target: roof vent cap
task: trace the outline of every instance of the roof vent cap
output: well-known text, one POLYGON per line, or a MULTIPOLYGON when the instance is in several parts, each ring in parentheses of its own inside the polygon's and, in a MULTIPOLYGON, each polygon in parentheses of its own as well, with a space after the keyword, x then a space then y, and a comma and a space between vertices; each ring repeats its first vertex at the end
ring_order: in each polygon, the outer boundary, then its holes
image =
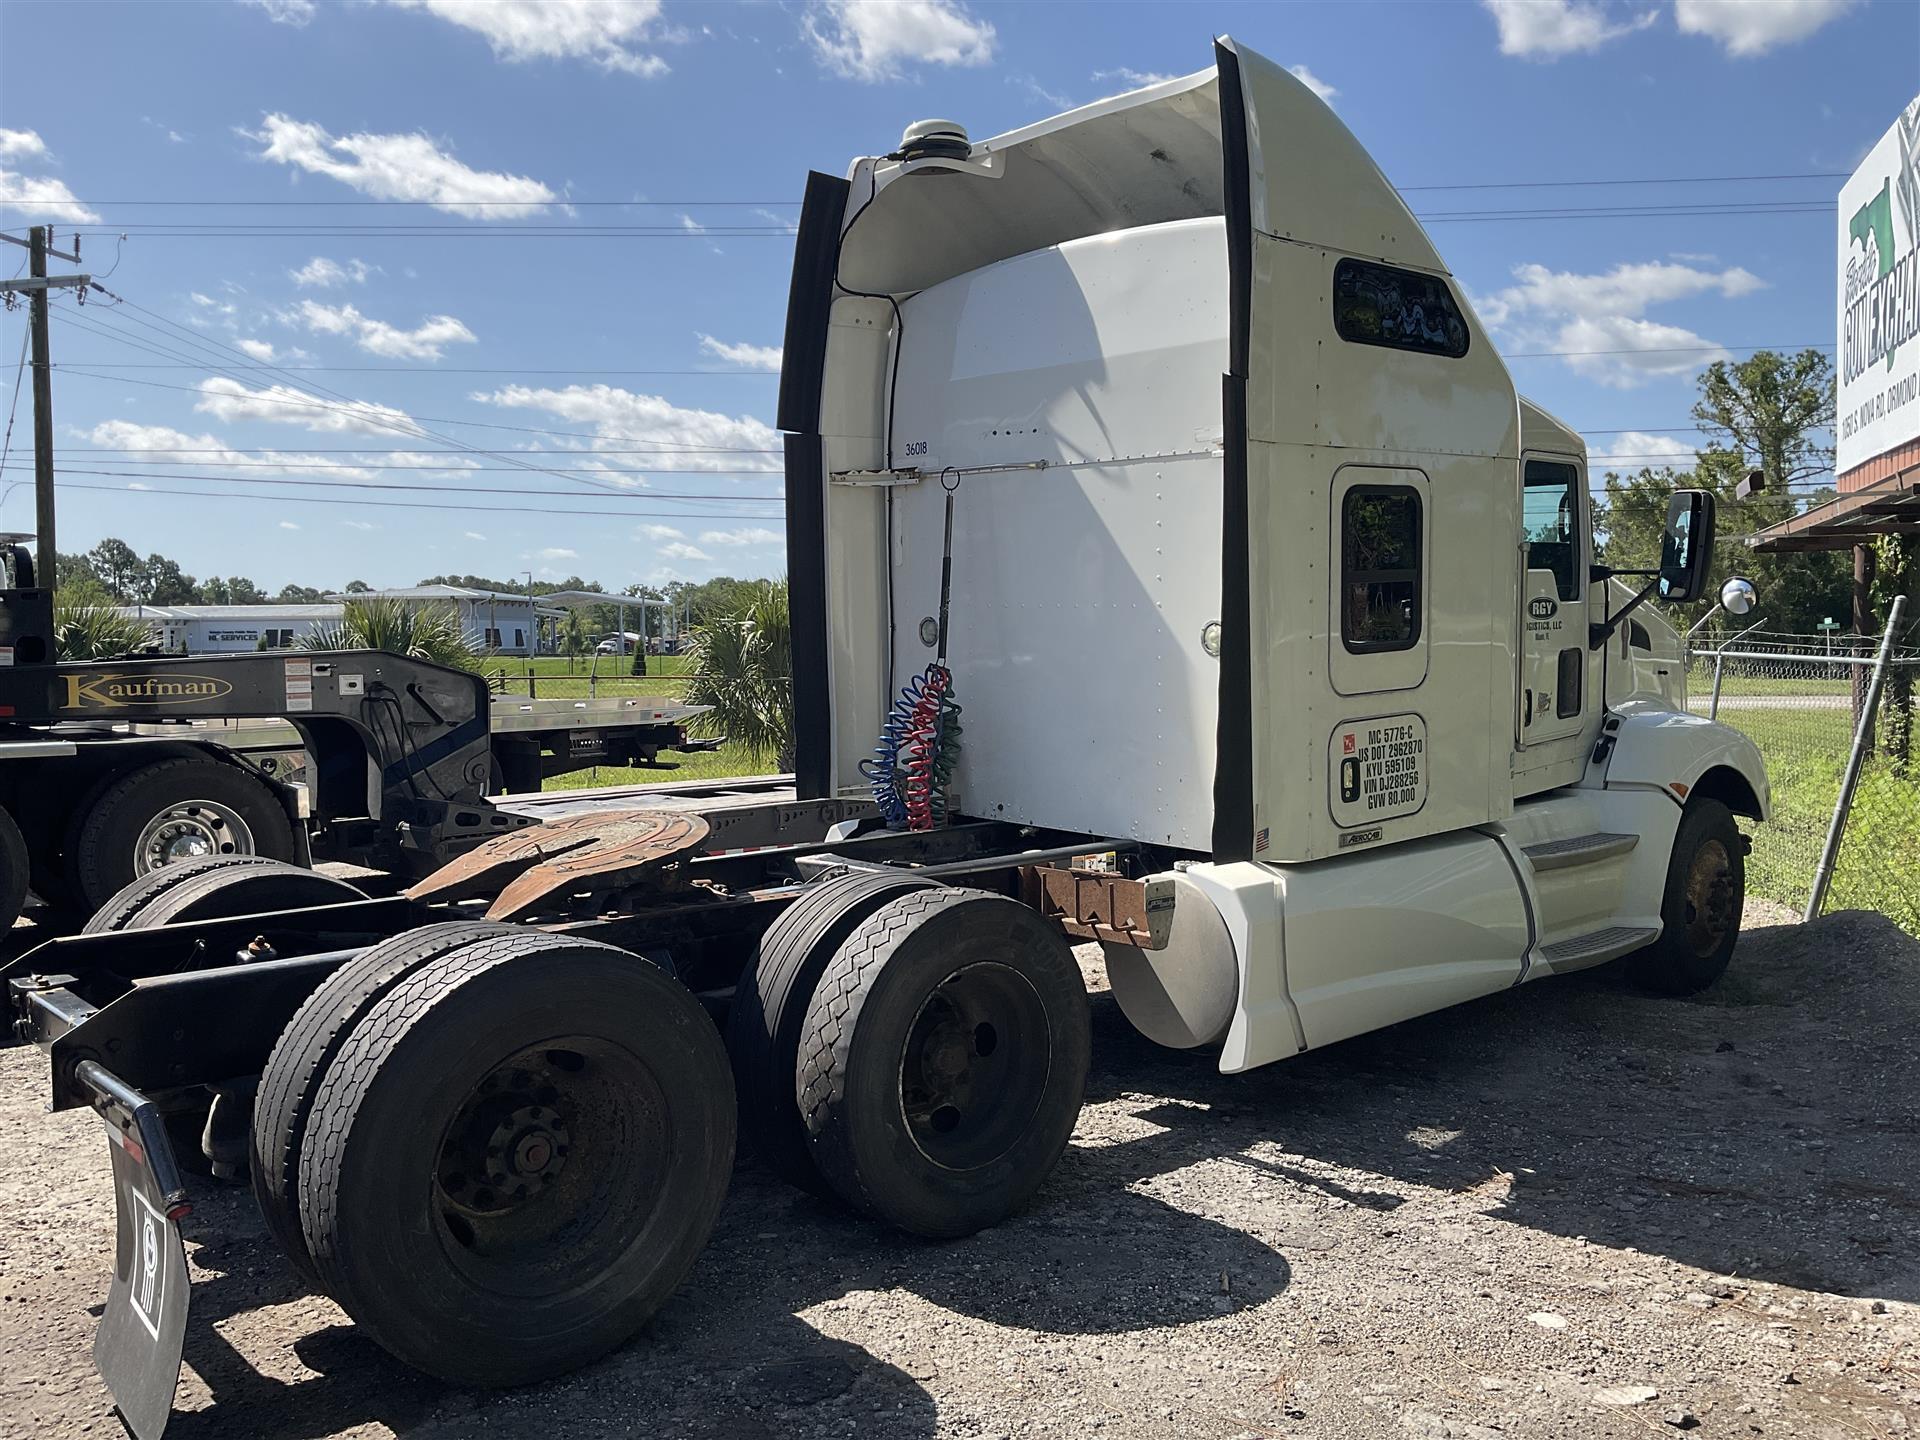
POLYGON ((897 155, 903 162, 930 159, 967 159, 973 148, 966 129, 957 122, 941 119, 925 119, 911 124, 904 130, 897 155))

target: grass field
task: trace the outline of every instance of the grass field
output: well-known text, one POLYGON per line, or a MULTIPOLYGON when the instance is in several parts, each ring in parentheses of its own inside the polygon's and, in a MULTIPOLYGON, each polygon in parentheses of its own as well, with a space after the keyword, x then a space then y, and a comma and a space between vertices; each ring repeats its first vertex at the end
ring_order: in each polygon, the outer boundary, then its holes
POLYGON ((635 768, 598 767, 549 778, 542 787, 545 791, 731 778, 772 773, 775 767, 770 759, 753 757, 737 746, 726 745, 713 752, 663 753, 659 767, 635 768))
MULTIPOLYGON (((1834 706, 1814 708, 1723 708, 1719 719, 1747 733, 1761 750, 1772 788, 1774 815, 1769 823, 1752 827, 1753 848, 1747 862, 1748 893, 1799 908, 1805 904, 1839 791, 1852 738, 1850 708, 1834 706)), ((1827 910, 1859 908, 1883 912, 1909 932, 1920 935, 1920 775, 1897 776, 1883 757, 1874 757, 1864 767, 1826 903, 1827 910)))

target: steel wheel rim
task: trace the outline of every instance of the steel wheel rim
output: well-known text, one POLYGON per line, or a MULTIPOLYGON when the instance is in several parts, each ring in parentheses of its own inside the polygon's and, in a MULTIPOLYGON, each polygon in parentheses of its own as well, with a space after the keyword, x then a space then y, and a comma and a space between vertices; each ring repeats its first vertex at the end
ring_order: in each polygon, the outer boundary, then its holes
POLYGON ((1733 867, 1728 851, 1719 839, 1710 839, 1695 851, 1689 870, 1685 893, 1685 927, 1689 947, 1696 956, 1706 956, 1715 952, 1724 941, 1733 923, 1733 867))
POLYGON ((1026 1132, 1041 1104, 1052 1065, 1052 1037, 1045 1005, 1031 982, 1016 969, 985 961, 956 970, 930 993, 916 1014, 903 1046, 899 1070, 900 1114, 913 1145, 933 1164, 956 1171, 980 1169, 1005 1155, 1026 1132))
POLYGON ((646 1063, 614 1041, 565 1035, 516 1051, 478 1076, 443 1133, 431 1179, 431 1208, 436 1235, 453 1268, 478 1288, 531 1300, 591 1289, 660 1214, 673 1142, 665 1095, 646 1063))
POLYGON ((144 874, 187 860, 220 855, 251 855, 256 853, 253 831, 242 814, 228 805, 213 800, 195 799, 173 803, 149 819, 135 842, 135 873, 144 874))

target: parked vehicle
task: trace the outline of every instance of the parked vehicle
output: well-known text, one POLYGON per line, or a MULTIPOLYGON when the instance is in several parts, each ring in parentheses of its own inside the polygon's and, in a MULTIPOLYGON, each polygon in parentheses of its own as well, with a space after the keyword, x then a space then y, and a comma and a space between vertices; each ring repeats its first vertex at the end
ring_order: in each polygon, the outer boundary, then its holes
POLYGON ((1068 938, 1100 941, 1119 1006, 1146 1035, 1240 1071, 1516 984, 1626 956, 1647 985, 1678 994, 1713 983, 1739 933, 1744 818, 1764 820, 1769 796, 1758 754, 1737 732, 1689 715, 1677 694, 1678 638, 1640 600, 1702 595, 1714 548, 1712 497, 1677 495, 1659 568, 1634 589, 1593 561, 1585 452, 1576 433, 1526 402, 1419 224, 1336 115, 1281 66, 1223 40, 1213 67, 975 144, 951 121, 915 124, 894 152, 808 179, 792 284, 778 415, 786 439, 797 794, 713 794, 673 811, 568 819, 486 843, 390 900, 261 861, 203 861, 136 881, 91 923, 2 969, 18 1036, 49 1050, 54 1109, 91 1105, 107 1120, 120 1210, 116 1268, 95 1354, 139 1440, 167 1423, 188 1304, 179 1160, 242 1166, 289 1261, 405 1362, 457 1384, 518 1384, 579 1365, 625 1341, 686 1275, 719 1213, 739 1124, 781 1175, 917 1236, 964 1236, 1026 1205, 1069 1141, 1089 1064, 1088 1004, 1068 938))

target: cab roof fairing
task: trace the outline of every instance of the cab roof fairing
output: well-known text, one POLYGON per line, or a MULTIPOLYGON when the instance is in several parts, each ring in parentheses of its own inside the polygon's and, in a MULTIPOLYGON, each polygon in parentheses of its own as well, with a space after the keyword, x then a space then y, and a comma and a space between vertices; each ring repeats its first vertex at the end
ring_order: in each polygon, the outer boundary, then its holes
MULTIPOLYGON (((1213 68, 1103 100, 976 143, 967 160, 861 158, 849 167, 839 273, 842 290, 900 296, 988 264, 1090 234, 1225 213, 1219 73, 1213 68)), ((1247 106, 1252 227, 1268 236, 1453 277, 1422 226, 1358 140, 1328 105, 1291 72, 1227 38, 1220 43, 1238 56, 1247 106)))
POLYGON ((1576 456, 1584 463, 1587 457, 1586 448, 1580 434, 1563 421, 1522 394, 1519 398, 1523 449, 1576 456))

